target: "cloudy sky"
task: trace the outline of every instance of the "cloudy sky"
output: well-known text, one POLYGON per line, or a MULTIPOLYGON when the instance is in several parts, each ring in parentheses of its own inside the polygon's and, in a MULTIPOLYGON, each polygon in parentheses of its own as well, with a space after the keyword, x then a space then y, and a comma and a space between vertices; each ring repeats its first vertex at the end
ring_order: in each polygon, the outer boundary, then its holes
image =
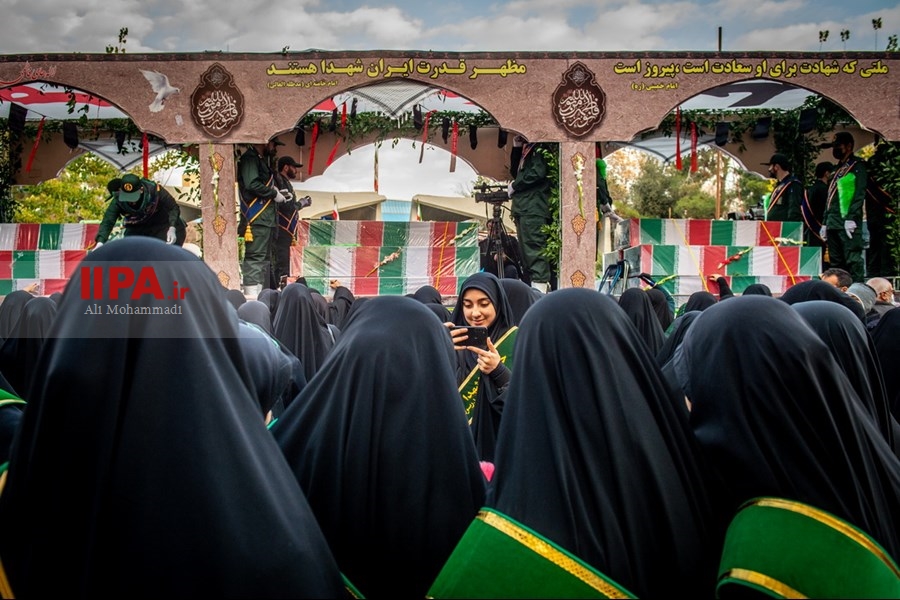
POLYGON ((4 17, 0 22, 0 53, 104 52, 107 45, 116 45, 120 28, 129 28, 125 48, 128 53, 218 50, 236 52, 271 52, 283 49, 366 50, 414 49, 443 51, 534 50, 560 51, 569 50, 717 50, 717 27, 723 30, 723 51, 779 50, 792 51, 831 50, 883 50, 889 35, 900 33, 900 2, 888 0, 704 0, 665 2, 651 0, 520 0, 509 2, 465 0, 435 2, 415 0, 367 3, 356 0, 293 0, 289 2, 182 0, 3 0, 4 17), (818 32, 828 30, 830 36, 820 48, 818 32), (876 33, 871 20, 882 18, 882 28, 876 33), (851 36, 843 43, 839 32, 848 30, 851 36))
MULTIPOLYGON (((124 49, 128 53, 223 51, 234 52, 278 52, 287 47, 294 52, 312 48, 327 50, 544 51, 716 50, 721 26, 723 51, 799 51, 884 50, 890 35, 900 34, 900 0, 704 0, 665 2, 650 0, 522 0, 507 2, 464 0, 435 2, 411 0, 367 4, 358 0, 293 0, 289 2, 177 0, 0 0, 5 15, 0 21, 0 54, 75 52, 105 52, 107 45, 118 45, 119 29, 128 27, 124 49), (882 29, 875 31, 872 20, 881 19, 882 29), (822 31, 829 31, 826 42, 819 44, 822 31), (841 40, 843 30, 849 31, 849 39, 841 40)), ((456 177, 439 177, 450 157, 436 148, 432 159, 419 166, 417 150, 401 147, 380 152, 380 192, 391 198, 406 199, 415 193, 456 195, 474 175, 461 160, 456 177), (416 188, 391 180, 395 165, 408 165, 417 164, 416 188), (436 184, 424 190, 422 181, 436 184)), ((335 162, 325 180, 309 183, 327 188, 331 178, 343 188, 364 185, 371 190, 372 152, 360 152, 335 162)))

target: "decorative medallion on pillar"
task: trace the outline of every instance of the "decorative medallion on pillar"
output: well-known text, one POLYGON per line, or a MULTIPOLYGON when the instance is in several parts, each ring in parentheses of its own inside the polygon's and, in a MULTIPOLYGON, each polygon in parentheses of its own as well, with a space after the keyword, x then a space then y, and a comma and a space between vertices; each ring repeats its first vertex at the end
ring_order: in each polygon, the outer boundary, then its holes
POLYGON ((226 222, 224 218, 221 214, 217 214, 213 221, 213 230, 221 239, 224 234, 226 230, 227 226, 226 222))
POLYGON ((580 237, 584 231, 586 227, 587 222, 584 216, 577 214, 572 218, 571 222, 572 228, 576 235, 580 237))
POLYGON ((216 62, 201 77, 200 85, 195 89, 191 96, 191 114, 195 124, 212 137, 217 138, 224 137, 241 122, 244 112, 244 100, 243 95, 235 85, 233 76, 222 66, 216 62))
POLYGON ((224 163, 224 157, 218 152, 212 152, 209 157, 210 164, 213 170, 213 174, 211 178, 211 182, 213 189, 213 194, 215 202, 216 215, 213 221, 213 230, 221 239, 226 230, 227 223, 220 213, 219 187, 220 171, 224 163))
POLYGON ((570 134, 577 137, 583 137, 589 133, 602 122, 606 112, 605 101, 605 94, 600 86, 596 82, 595 74, 579 61, 576 61, 563 75, 563 80, 557 88, 552 97, 554 115, 558 123, 570 134))
POLYGON ((217 274, 217 276, 222 286, 227 289, 230 281, 229 275, 225 272, 220 270, 217 274))
POLYGON ((587 278, 581 270, 577 270, 569 277, 573 287, 584 287, 587 278))

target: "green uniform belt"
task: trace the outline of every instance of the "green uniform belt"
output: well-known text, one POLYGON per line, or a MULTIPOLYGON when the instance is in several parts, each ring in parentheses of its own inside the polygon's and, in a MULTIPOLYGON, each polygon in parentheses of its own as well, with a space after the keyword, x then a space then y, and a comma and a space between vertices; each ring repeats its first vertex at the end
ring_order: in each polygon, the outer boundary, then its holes
MULTIPOLYGON (((471 425, 473 419, 475 402, 476 402, 481 372, 476 366, 471 371, 464 381, 459 387, 459 391, 464 404, 465 409, 469 424, 471 425)), ((500 355, 501 361, 508 369, 512 370, 513 366, 513 352, 516 335, 518 330, 517 326, 513 326, 497 341, 491 340, 500 355)))
POLYGON ((729 526, 720 563, 717 590, 717 597, 746 596, 746 588, 777 598, 900 598, 900 569, 886 551, 867 534, 840 518, 803 503, 778 498, 766 497, 752 500, 744 504, 729 526))
POLYGON ((542 536, 493 509, 483 508, 472 522, 429 590, 427 598, 635 598, 632 594, 592 567, 542 536))

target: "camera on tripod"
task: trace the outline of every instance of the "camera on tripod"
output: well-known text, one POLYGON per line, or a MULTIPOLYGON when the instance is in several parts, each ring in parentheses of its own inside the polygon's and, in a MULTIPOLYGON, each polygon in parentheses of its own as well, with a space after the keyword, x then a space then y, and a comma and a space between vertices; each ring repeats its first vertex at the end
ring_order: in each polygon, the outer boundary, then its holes
POLYGON ((475 188, 475 198, 476 202, 484 202, 499 205, 509 200, 506 186, 502 185, 490 185, 483 183, 475 188))
POLYGON ((754 207, 750 207, 747 212, 736 211, 727 213, 728 220, 765 220, 765 209, 761 206, 756 206, 754 207))

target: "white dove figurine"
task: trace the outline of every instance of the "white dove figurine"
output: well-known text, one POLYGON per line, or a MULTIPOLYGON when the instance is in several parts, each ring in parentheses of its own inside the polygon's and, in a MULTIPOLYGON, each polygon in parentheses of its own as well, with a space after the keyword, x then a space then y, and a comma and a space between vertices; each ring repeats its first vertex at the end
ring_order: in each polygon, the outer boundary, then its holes
POLYGON ((153 101, 149 106, 150 112, 159 112, 164 108, 164 104, 167 98, 173 94, 181 92, 179 88, 170 85, 168 77, 164 74, 157 71, 150 71, 141 69, 141 72, 151 85, 153 91, 156 95, 153 101))

